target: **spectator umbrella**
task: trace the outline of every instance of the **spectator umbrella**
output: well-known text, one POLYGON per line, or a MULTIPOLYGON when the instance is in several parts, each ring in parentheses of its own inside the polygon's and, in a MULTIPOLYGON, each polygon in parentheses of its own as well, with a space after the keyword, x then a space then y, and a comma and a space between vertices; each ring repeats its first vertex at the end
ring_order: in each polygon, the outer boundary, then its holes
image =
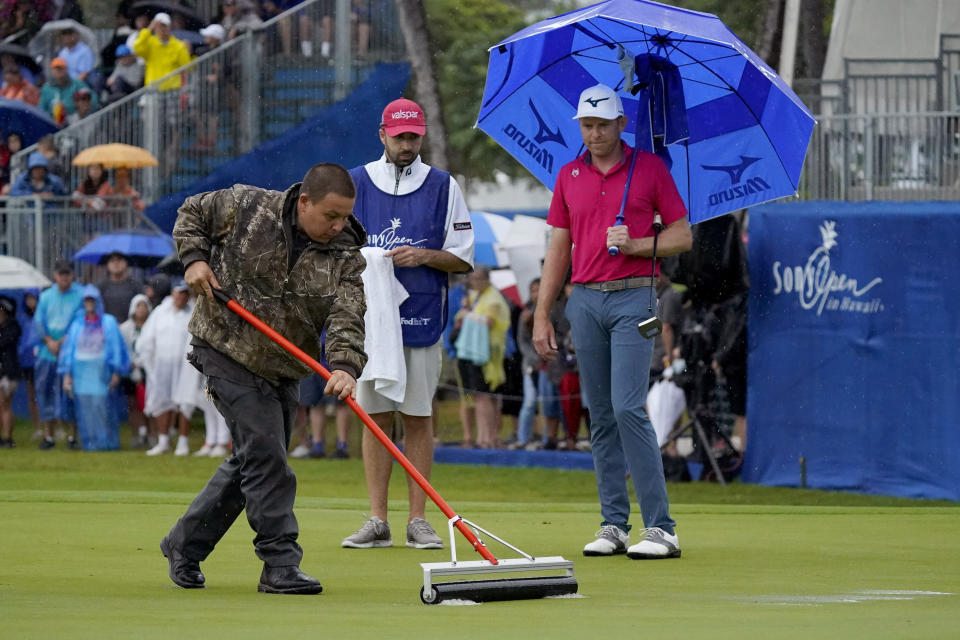
POLYGON ((30 264, 19 258, 4 255, 0 257, 0 284, 4 289, 45 288, 52 284, 50 280, 30 264))
POLYGON ((164 12, 172 16, 178 15, 182 18, 184 28, 188 31, 197 32, 206 25, 203 18, 194 10, 178 2, 161 0, 139 0, 131 5, 131 11, 133 15, 149 14, 152 17, 161 12, 164 12))
POLYGON ((578 121, 574 119, 581 91, 602 82, 614 89, 622 99, 628 122, 623 137, 627 143, 664 157, 690 213, 690 222, 697 222, 741 208, 795 193, 814 122, 813 116, 785 82, 715 16, 643 0, 610 0, 531 25, 491 48, 486 84, 477 126, 491 136, 549 188, 554 187, 559 169, 584 151, 578 121))
POLYGON ((16 132, 21 135, 24 147, 34 144, 43 136, 56 132, 59 128, 49 114, 20 100, 0 98, 0 130, 5 133, 16 132))
POLYGON ((110 254, 118 252, 124 254, 131 265, 146 268, 154 266, 161 260, 173 251, 174 245, 172 237, 157 231, 142 229, 122 229, 113 232, 101 234, 85 245, 73 256, 75 260, 96 264, 103 264, 110 254))
POLYGON ((98 67, 101 62, 99 54, 100 45, 93 31, 87 27, 72 19, 63 19, 46 22, 39 31, 30 41, 27 46, 28 51, 34 59, 47 63, 53 59, 61 48, 60 37, 60 31, 71 29, 77 32, 81 41, 87 44, 91 49, 94 55, 94 68, 98 67))
POLYGON ((11 56, 16 63, 26 67, 33 73, 37 74, 42 72, 42 67, 33 58, 25 47, 7 42, 0 42, 0 56, 11 56))
POLYGON ((100 164, 107 168, 123 167, 128 168, 137 168, 158 166, 158 160, 154 155, 145 149, 130 145, 119 143, 110 143, 90 147, 77 154, 71 163, 75 166, 85 166, 100 164))
POLYGON ((509 260, 506 251, 501 248, 501 243, 505 242, 509 234, 511 226, 511 220, 503 216, 484 212, 470 212, 471 221, 475 239, 475 251, 474 258, 476 263, 494 268, 508 266, 509 260))

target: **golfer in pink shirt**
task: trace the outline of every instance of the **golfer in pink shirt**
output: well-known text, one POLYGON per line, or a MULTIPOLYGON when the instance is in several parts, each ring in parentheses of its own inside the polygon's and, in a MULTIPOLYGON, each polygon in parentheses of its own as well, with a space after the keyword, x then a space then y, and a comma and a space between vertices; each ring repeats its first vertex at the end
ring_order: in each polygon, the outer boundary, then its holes
POLYGON ((645 408, 654 339, 641 337, 637 324, 650 317, 648 295, 659 266, 653 259, 654 214, 659 214, 664 226, 658 237, 657 255, 674 255, 690 249, 692 240, 686 209, 664 161, 652 153, 632 149, 620 139, 627 122, 619 95, 603 84, 582 91, 576 115, 587 151, 560 170, 548 216, 553 231, 543 270, 534 321, 533 342, 539 354, 546 359, 556 358, 557 348, 549 313, 572 262, 572 282, 576 285, 566 307, 591 417, 591 443, 597 477, 602 519, 596 539, 584 546, 584 556, 605 556, 625 553, 633 559, 680 557, 680 548, 669 506, 657 440, 645 408), (625 478, 629 471, 638 498, 645 528, 635 545, 630 546, 630 503, 625 478), (625 197, 623 225, 614 224, 625 197), (617 247, 617 255, 610 255, 610 247, 617 247))

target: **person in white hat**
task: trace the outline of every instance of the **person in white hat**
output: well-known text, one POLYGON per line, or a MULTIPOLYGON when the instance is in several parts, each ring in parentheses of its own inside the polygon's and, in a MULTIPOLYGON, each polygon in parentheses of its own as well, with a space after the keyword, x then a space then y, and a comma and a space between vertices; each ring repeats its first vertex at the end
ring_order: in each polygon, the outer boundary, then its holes
POLYGON ((627 122, 620 96, 611 88, 600 83, 581 92, 576 113, 586 153, 560 168, 547 220, 553 231, 545 261, 534 319, 533 342, 538 354, 548 361, 557 358, 557 341, 548 315, 572 263, 572 291, 565 308, 578 358, 582 388, 589 399, 591 445, 597 477, 602 519, 597 537, 582 549, 586 556, 607 556, 625 553, 633 559, 680 557, 680 546, 670 512, 657 438, 646 411, 645 404, 654 340, 638 333, 638 324, 649 318, 648 297, 659 266, 652 258, 655 215, 659 215, 665 228, 659 233, 658 256, 670 256, 690 249, 692 242, 686 209, 666 164, 655 154, 633 149, 620 139, 627 122), (645 528, 638 543, 628 548, 630 504, 625 478, 628 471, 638 498, 645 528), (623 201, 623 224, 615 224, 623 201))

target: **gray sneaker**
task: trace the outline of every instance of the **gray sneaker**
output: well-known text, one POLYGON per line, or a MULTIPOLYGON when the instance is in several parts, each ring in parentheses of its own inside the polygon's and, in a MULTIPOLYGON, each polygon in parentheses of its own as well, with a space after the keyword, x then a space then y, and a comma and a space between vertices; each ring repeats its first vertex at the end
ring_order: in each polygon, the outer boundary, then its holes
POLYGON ((407 539, 406 546, 421 549, 443 549, 443 543, 441 539, 436 533, 432 526, 424 519, 420 518, 415 518, 409 522, 407 529, 407 539))
POLYGON ((375 516, 365 522, 362 527, 353 534, 342 541, 341 546, 345 548, 363 549, 388 547, 392 547, 392 541, 389 524, 375 516))

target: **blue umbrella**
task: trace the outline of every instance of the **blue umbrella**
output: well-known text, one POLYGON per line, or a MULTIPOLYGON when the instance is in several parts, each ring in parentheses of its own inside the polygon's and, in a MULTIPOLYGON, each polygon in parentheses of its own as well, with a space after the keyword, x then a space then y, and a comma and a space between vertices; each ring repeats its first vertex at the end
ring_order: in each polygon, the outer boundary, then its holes
POLYGON ((491 136, 551 190, 561 167, 584 151, 578 123, 574 118, 580 92, 601 82, 619 91, 628 120, 623 140, 636 147, 660 154, 667 163, 694 222, 795 193, 815 119, 781 78, 714 16, 642 0, 611 0, 534 24, 491 48, 486 85, 477 126, 491 136))
POLYGON ((510 219, 496 214, 481 212, 470 212, 471 221, 474 234, 474 263, 494 267, 502 267, 507 266, 509 261, 506 252, 500 249, 500 245, 506 240, 512 223, 510 219))
POLYGON ((173 251, 174 244, 171 236, 150 230, 130 229, 125 229, 107 233, 101 234, 82 247, 74 256, 75 260, 98 264, 103 264, 111 253, 120 253, 127 257, 129 263, 134 266, 145 267, 155 266, 158 262, 173 251))
POLYGON ((5 135, 11 132, 15 132, 21 135, 24 147, 32 145, 45 135, 56 132, 59 128, 50 115, 43 111, 20 100, 0 98, 0 129, 5 135))

